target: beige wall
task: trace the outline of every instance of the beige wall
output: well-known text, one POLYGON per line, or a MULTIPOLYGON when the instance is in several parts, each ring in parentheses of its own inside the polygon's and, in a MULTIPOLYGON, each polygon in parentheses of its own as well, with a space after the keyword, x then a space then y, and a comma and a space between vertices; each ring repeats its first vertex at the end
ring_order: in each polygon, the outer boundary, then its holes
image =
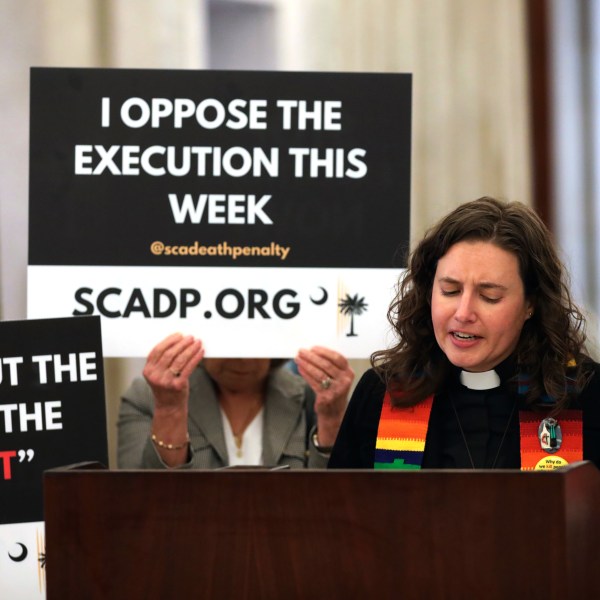
POLYGON ((295 36, 286 40, 295 48, 284 52, 292 68, 312 70, 373 71, 413 73, 412 238, 418 239, 427 227, 457 204, 488 194, 531 203, 531 181, 525 0, 299 0, 306 11, 297 6, 293 9, 283 0, 295 28, 295 36))

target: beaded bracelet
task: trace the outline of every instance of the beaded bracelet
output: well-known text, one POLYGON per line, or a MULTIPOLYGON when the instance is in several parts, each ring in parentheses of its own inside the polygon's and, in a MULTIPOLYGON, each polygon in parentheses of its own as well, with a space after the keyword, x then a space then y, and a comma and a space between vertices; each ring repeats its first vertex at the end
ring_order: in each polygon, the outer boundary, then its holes
POLYGON ((151 438, 153 443, 160 448, 168 450, 179 450, 185 448, 189 444, 190 440, 189 433, 186 433, 186 440, 184 443, 176 445, 171 444, 158 439, 154 433, 152 433, 151 438))

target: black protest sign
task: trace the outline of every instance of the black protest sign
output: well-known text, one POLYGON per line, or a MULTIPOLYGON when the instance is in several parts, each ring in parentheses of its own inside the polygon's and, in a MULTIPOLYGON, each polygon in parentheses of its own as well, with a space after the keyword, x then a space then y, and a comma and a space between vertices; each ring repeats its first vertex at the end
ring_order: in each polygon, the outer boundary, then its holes
POLYGON ((108 458, 100 318, 96 317, 0 322, 0 481, 2 501, 0 505, 0 524, 43 521, 42 472, 47 469, 85 461, 95 461, 107 465, 108 458))
POLYGON ((31 74, 30 208, 29 265, 192 266, 378 268, 400 267, 394 260, 398 249, 408 247, 410 179, 411 79, 410 74, 263 72, 34 68, 31 74))

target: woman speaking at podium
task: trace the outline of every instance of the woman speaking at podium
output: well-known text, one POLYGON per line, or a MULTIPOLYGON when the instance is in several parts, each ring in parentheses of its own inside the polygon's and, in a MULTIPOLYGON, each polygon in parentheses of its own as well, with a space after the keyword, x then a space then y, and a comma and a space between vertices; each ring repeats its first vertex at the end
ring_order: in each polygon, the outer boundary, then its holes
POLYGON ((300 351, 295 360, 302 378, 283 367, 284 360, 266 359, 230 359, 204 358, 204 348, 201 341, 191 336, 173 334, 161 342, 150 352, 141 378, 136 379, 122 397, 118 426, 118 467, 131 469, 180 467, 211 469, 229 466, 277 466, 325 468, 347 404, 348 394, 354 375, 345 357, 331 349, 320 347, 300 351))
POLYGON ((417 469, 421 468, 508 469, 552 469, 587 458, 600 466, 600 366, 590 359, 585 346, 584 317, 573 302, 566 281, 566 273, 547 228, 533 211, 520 203, 506 203, 486 197, 459 206, 428 231, 411 255, 388 315, 398 339, 393 347, 373 353, 371 370, 366 372, 354 390, 329 462, 329 468, 417 469))

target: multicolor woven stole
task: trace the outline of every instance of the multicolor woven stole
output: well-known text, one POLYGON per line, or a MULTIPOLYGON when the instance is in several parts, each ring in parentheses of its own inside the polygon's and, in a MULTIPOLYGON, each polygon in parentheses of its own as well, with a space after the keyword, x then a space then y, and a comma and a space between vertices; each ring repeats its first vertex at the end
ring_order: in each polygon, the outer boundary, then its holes
POLYGON ((374 463, 374 469, 420 469, 422 464, 426 437, 433 400, 433 395, 413 407, 396 407, 392 406, 390 393, 386 391, 380 418, 375 450, 374 463))
MULTIPOLYGON (((556 422, 560 430, 561 441, 560 446, 556 451, 550 453, 542 448, 542 438, 544 433, 541 429, 544 413, 528 411, 520 411, 519 415, 520 425, 520 434, 521 470, 552 470, 570 463, 583 460, 583 426, 581 410, 563 410, 556 417, 556 422)), ((525 396, 529 390, 529 378, 527 374, 520 373, 518 377, 518 395, 525 396)), ((541 398, 541 403, 548 407, 549 413, 554 404, 554 399, 546 395, 541 398)), ((575 392, 575 380, 567 376, 567 392, 571 393, 575 392)), ((575 367, 575 360, 570 360, 566 366, 575 367)))
MULTIPOLYGON (((374 469, 390 469, 411 470, 420 469, 422 465, 429 420, 433 403, 433 395, 427 398, 415 406, 409 407, 396 407, 392 406, 390 393, 386 391, 381 412, 374 456, 374 469)), ((542 449, 539 430, 543 417, 539 412, 519 411, 520 427, 521 470, 551 470, 583 459, 583 439, 582 410, 564 410, 556 417, 561 430, 562 439, 559 449, 552 454, 542 449)))
POLYGON ((541 448, 539 429, 541 421, 540 414, 529 411, 520 411, 519 416, 520 420, 521 452, 521 470, 551 470, 574 462, 583 460, 583 435, 582 410, 562 410, 555 419, 561 428, 562 440, 559 449, 553 453, 549 453, 541 448))

